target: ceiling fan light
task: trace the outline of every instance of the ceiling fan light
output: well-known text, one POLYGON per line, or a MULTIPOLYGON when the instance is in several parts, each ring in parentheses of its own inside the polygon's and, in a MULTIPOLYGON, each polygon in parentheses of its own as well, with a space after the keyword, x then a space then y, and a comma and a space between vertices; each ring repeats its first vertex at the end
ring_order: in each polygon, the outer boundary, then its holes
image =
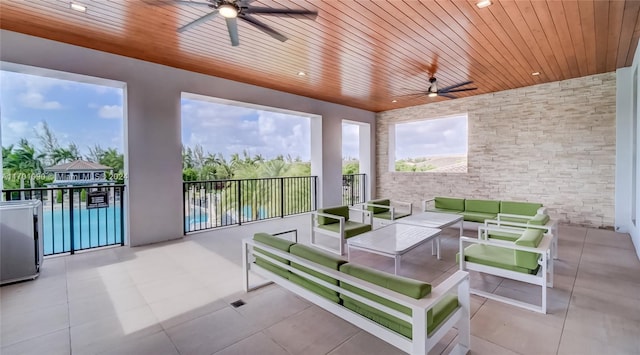
POLYGON ((432 97, 430 98, 436 97, 438 96, 437 92, 430 92, 428 95, 428 97, 432 97))
POLYGON ((219 14, 223 17, 226 18, 236 18, 238 14, 238 11, 236 7, 230 4, 223 4, 218 7, 219 14))

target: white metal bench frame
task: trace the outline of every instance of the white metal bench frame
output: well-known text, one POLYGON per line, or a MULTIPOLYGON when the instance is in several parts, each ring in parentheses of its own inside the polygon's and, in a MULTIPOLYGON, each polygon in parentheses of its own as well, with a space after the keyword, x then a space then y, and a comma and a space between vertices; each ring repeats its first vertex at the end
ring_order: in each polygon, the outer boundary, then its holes
MULTIPOLYGON (((311 214, 311 245, 319 248, 339 255, 343 255, 345 250, 345 244, 346 240, 345 235, 345 221, 346 223, 345 217, 331 214, 314 211, 311 214), (333 249, 323 245, 316 243, 316 233, 339 239, 339 243, 338 250, 333 249), (339 226, 339 232, 334 232, 321 227, 318 223, 318 217, 326 217, 338 220, 339 226)), ((349 211, 351 211, 362 214, 361 223, 372 225, 372 213, 369 211, 353 207, 349 207, 349 211)))
POLYGON ((483 297, 541 313, 546 314, 547 306, 547 287, 553 287, 553 260, 549 260, 549 256, 551 252, 551 245, 553 237, 549 234, 545 234, 538 247, 531 247, 519 246, 512 242, 497 240, 493 239, 487 240, 476 238, 460 237, 460 255, 459 257, 460 269, 464 271, 471 270, 541 286, 541 306, 502 296, 476 289, 470 288, 471 293, 483 297), (536 275, 528 274, 485 265, 466 261, 464 254, 465 246, 469 244, 479 244, 510 249, 515 252, 516 250, 537 253, 539 256, 538 263, 540 267, 536 275))
POLYGON ((458 330, 458 342, 450 354, 466 354, 470 348, 470 313, 469 276, 467 272, 458 271, 432 290, 430 294, 421 299, 415 299, 354 277, 350 275, 316 264, 291 254, 247 238, 242 241, 243 282, 245 291, 248 292, 274 282, 292 292, 405 352, 412 354, 425 354, 431 349, 454 327, 458 330), (412 324, 412 340, 389 329, 339 304, 328 300, 321 296, 253 263, 253 254, 278 265, 298 275, 377 309, 383 312, 412 324), (284 264, 253 248, 257 247, 272 254, 351 285, 412 309, 412 315, 410 316, 313 276, 303 271, 284 264), (431 336, 427 336, 427 311, 437 304, 446 294, 457 293, 459 307, 432 332, 431 336), (250 285, 250 271, 269 281, 256 285, 250 285))

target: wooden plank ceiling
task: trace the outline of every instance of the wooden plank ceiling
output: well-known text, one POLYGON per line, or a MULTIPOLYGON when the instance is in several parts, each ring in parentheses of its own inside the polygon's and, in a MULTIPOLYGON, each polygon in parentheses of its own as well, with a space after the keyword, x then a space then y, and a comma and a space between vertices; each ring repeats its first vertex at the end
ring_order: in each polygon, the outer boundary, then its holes
POLYGON ((437 1, 373 1, 261 0, 252 2, 250 6, 318 10, 316 21, 290 17, 254 16, 289 38, 285 43, 280 42, 239 20, 240 46, 231 47, 224 19, 219 16, 180 34, 176 29, 212 11, 205 6, 166 4, 171 0, 77 0, 88 9, 83 13, 72 10, 69 1, 53 0, 20 1, 0 0, 0 28, 216 76, 373 111, 380 111, 449 99, 402 96, 414 91, 427 90, 429 73, 434 67, 440 88, 471 79, 478 90, 455 94, 462 97, 612 71, 631 64, 640 31, 640 1, 541 0, 493 1, 493 5, 481 9, 475 6, 476 1, 447 0, 437 1), (302 70, 307 76, 298 76, 302 70))

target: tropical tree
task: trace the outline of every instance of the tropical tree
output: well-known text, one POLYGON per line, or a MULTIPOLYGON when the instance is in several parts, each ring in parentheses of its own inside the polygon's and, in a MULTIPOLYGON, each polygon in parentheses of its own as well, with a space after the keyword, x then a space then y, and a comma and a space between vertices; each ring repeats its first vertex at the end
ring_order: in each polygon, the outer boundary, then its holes
MULTIPOLYGON (((18 144, 18 147, 13 149, 13 151, 7 156, 6 163, 3 163, 12 173, 24 173, 28 174, 37 173, 41 173, 44 171, 42 161, 44 154, 36 152, 35 147, 28 142, 26 138, 21 138, 18 144)), ((3 148, 3 155, 5 152, 3 148)))
POLYGON ((41 124, 40 129, 34 129, 35 135, 39 139, 41 148, 41 152, 43 155, 43 162, 46 166, 51 165, 53 160, 52 155, 56 149, 60 148, 57 138, 51 129, 46 121, 42 121, 41 124))
POLYGON ((100 159, 101 159, 105 152, 105 150, 98 144, 97 144, 92 147, 89 147, 89 153, 86 158, 88 160, 95 163, 99 163, 100 159))
POLYGON ((99 160, 99 163, 106 166, 111 167, 115 172, 119 173, 124 170, 124 155, 120 153, 114 148, 108 148, 102 155, 99 160))
POLYGON ((71 143, 68 148, 55 148, 50 155, 51 160, 53 165, 69 162, 80 159, 81 158, 76 145, 71 143))

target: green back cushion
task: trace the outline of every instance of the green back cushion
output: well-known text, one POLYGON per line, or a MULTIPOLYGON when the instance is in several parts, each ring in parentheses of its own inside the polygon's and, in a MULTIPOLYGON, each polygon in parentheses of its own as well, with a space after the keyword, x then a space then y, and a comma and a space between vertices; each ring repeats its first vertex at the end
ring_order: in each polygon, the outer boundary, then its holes
MULTIPOLYGON (((335 270, 339 270, 340 265, 345 264, 347 261, 339 257, 325 253, 308 246, 297 244, 290 247, 291 254, 308 260, 312 262, 335 270)), ((303 276, 292 274, 288 279, 322 296, 335 302, 340 302, 337 292, 307 279, 303 276)), ((338 285, 339 281, 326 275, 310 269, 292 261, 292 267, 307 273, 331 284, 338 285)))
MULTIPOLYGON (((285 252, 289 252, 291 246, 295 245, 295 243, 282 238, 276 237, 266 233, 255 233, 253 238, 254 240, 285 252)), ((256 255, 256 264, 277 274, 283 277, 288 278, 289 271, 256 255)), ((255 247, 256 251, 262 252, 266 255, 284 264, 289 264, 288 260, 277 256, 271 253, 265 251, 259 247, 255 247)))
MULTIPOLYGON (((376 219, 377 218, 391 220, 391 214, 390 210, 385 212, 375 214, 376 219)), ((412 214, 408 212, 400 212, 394 211, 393 219, 398 219, 409 216, 412 214)))
POLYGON ((550 218, 548 215, 544 214, 536 214, 532 219, 528 221, 529 224, 534 225, 545 225, 549 222, 550 218))
POLYGON ((499 213, 500 209, 500 202, 492 200, 471 200, 467 199, 465 202, 465 212, 477 212, 495 214, 499 213))
MULTIPOLYGON (((390 206, 390 200, 388 199, 379 199, 377 200, 373 200, 366 202, 369 204, 390 206)), ((366 208, 373 213, 375 214, 379 213, 388 212, 389 208, 370 206, 366 208)))
MULTIPOLYGON (((333 207, 321 209, 318 209, 318 212, 320 213, 333 214, 331 215, 341 216, 345 218, 345 222, 349 220, 349 210, 348 206, 336 206, 338 207, 333 207)), ((326 217, 322 216, 318 216, 318 225, 325 225, 337 223, 340 221, 334 218, 326 217)))
MULTIPOLYGON (((536 229, 528 229, 523 232, 522 236, 515 241, 515 245, 530 247, 537 247, 543 238, 543 231, 536 229)), ((539 254, 531 252, 519 251, 515 251, 515 262, 517 266, 533 270, 538 267, 538 262, 539 254)))
MULTIPOLYGON (((351 263, 340 265, 340 271, 363 280, 391 290, 416 299, 420 299, 431 292, 431 286, 430 284, 384 272, 363 266, 351 263)), ((380 297, 361 290, 360 291, 372 296, 380 298, 380 297)), ((355 292, 359 294, 361 292, 355 292)))
POLYGON ((442 197, 435 197, 435 209, 441 209, 461 211, 465 210, 465 200, 460 198, 442 197))
POLYGON ((542 207, 542 204, 538 203, 520 202, 504 201, 500 201, 500 211, 501 213, 521 215, 532 216, 536 215, 538 209, 542 207))
MULTIPOLYGON (((360 234, 370 231, 373 227, 369 224, 350 221, 346 221, 344 226, 344 230, 345 238, 349 238, 354 236, 360 234)), ((339 224, 335 224, 322 225, 321 228, 337 233, 339 232, 339 224)))

